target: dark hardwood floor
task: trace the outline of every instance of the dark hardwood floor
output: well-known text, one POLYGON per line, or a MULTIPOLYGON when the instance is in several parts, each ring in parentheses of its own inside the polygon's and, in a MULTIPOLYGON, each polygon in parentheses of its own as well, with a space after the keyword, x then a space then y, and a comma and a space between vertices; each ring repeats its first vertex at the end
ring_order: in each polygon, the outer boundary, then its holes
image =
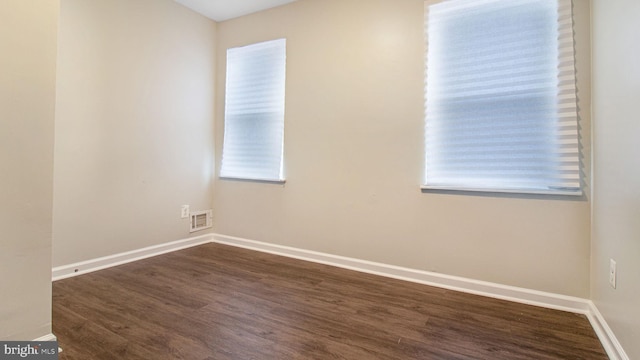
POLYGON ((53 283, 53 329, 63 350, 59 359, 164 359, 215 360, 311 359, 607 359, 604 351, 585 316, 472 295, 216 244, 208 244, 53 283))

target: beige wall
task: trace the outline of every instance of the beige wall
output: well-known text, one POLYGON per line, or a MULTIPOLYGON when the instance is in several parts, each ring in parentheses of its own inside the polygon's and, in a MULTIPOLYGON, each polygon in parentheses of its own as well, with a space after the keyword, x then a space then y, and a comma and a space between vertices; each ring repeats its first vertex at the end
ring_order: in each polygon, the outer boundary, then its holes
POLYGON ((56 59, 56 44, 59 4, 57 0, 2 0, 0 6, 0 96, 0 340, 30 340, 49 334, 51 330, 51 266, 53 153, 56 59))
POLYGON ((55 144, 53 264, 58 266, 189 237, 188 220, 180 218, 180 205, 189 204, 193 210, 211 208, 213 161, 213 117, 215 42, 215 23, 169 0, 61 0, 55 144))
MULTIPOLYGON (((225 52, 227 48, 282 37, 287 37, 287 88, 285 130, 285 186, 216 179, 214 202, 214 228, 219 233, 340 255, 563 294, 585 297, 589 296, 590 202, 584 199, 468 194, 421 193, 419 188, 423 174, 423 0, 301 0, 293 4, 218 24, 218 46, 216 130, 218 165, 220 158, 224 120, 225 52)), ((589 109, 589 2, 578 0, 576 7, 578 67, 582 109, 589 109)), ((590 173, 590 118, 587 110, 582 114, 586 172, 590 173)))
POLYGON ((638 45, 640 30, 640 3, 636 0, 623 0, 615 1, 593 0, 593 75, 594 157, 593 234, 592 255, 592 298, 625 349, 630 359, 640 359, 640 247, 640 148, 638 138, 640 131, 640 119, 637 114, 640 97, 640 49, 638 45), (608 281, 609 258, 617 260, 617 289, 610 288, 608 281))

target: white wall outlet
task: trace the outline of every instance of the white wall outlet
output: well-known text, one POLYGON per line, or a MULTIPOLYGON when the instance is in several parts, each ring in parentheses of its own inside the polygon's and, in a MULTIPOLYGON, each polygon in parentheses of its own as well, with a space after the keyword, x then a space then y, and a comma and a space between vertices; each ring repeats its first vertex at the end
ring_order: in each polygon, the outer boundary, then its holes
POLYGON ((188 218, 190 215, 190 209, 189 205, 183 205, 181 209, 181 218, 188 218))
POLYGON ((616 274, 617 268, 616 270, 617 265, 615 261, 612 259, 610 259, 609 276, 609 282, 611 286, 615 289, 616 288, 617 272, 616 274))

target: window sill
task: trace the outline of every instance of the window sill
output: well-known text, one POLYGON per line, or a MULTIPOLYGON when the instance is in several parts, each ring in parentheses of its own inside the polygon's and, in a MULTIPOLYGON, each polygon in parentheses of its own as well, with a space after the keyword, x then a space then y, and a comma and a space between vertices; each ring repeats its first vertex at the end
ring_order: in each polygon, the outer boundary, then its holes
POLYGON ((534 195, 544 195, 567 196, 574 196, 578 197, 583 195, 582 189, 574 190, 548 190, 526 189, 494 189, 480 188, 464 187, 442 186, 436 186, 422 185, 421 190, 425 192, 433 191, 436 192, 466 192, 489 193, 502 193, 511 194, 534 195))
POLYGON ((271 184, 280 184, 284 185, 286 183, 286 179, 270 179, 248 178, 230 177, 226 176, 220 176, 219 179, 222 180, 234 181, 247 182, 253 182, 271 184))

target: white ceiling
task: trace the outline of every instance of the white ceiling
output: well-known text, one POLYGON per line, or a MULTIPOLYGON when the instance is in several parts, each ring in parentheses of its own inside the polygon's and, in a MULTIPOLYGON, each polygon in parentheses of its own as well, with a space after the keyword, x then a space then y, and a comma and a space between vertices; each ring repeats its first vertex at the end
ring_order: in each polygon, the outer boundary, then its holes
POLYGON ((264 10, 293 2, 297 0, 174 0, 177 2, 218 22, 264 10))

